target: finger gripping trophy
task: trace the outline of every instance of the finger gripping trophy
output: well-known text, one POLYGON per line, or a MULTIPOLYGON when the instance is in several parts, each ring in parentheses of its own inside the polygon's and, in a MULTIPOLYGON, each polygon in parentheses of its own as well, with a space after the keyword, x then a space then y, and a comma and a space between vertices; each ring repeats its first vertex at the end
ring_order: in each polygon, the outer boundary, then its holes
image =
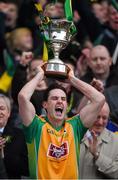
MULTIPOLYGON (((72 16, 71 18, 68 17, 70 13, 70 11, 68 15, 68 13, 66 13, 67 18, 57 18, 48 17, 43 18, 44 20, 44 24, 42 20, 43 30, 43 34, 46 40, 47 47, 52 49, 51 50, 53 51, 54 57, 53 59, 49 59, 47 63, 44 64, 44 67, 45 75, 49 77, 55 77, 63 79, 66 79, 67 75, 69 70, 67 65, 60 59, 59 60, 59 55, 60 51, 66 47, 71 40, 74 35, 76 31, 75 27, 72 20, 72 16), (47 22, 46 24, 46 20, 47 18, 47 22)), ((68 9, 68 2, 70 2, 70 0, 66 0, 66 8, 64 9, 68 9)), ((55 7, 55 3, 50 5, 54 5, 55 7)), ((48 12, 48 7, 47 10, 48 12)), ((50 6, 49 7, 50 9, 50 6)))

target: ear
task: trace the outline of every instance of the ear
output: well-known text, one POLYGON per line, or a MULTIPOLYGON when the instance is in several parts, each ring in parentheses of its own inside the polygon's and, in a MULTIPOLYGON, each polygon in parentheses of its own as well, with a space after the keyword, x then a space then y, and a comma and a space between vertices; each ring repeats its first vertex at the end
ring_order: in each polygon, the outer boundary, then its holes
POLYGON ((110 67, 112 64, 112 58, 110 58, 109 63, 110 67))
POLYGON ((43 101, 42 105, 44 109, 47 109, 47 102, 45 101, 43 101))

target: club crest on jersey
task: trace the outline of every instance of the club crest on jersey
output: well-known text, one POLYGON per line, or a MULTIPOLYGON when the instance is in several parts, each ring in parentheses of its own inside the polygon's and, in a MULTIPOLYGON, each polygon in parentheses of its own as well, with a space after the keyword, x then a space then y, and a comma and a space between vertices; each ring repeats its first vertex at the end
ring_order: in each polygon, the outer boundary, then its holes
POLYGON ((48 148, 47 156, 53 158, 59 159, 68 155, 69 153, 69 149, 68 142, 67 141, 63 143, 60 147, 55 145, 51 143, 50 144, 48 148))

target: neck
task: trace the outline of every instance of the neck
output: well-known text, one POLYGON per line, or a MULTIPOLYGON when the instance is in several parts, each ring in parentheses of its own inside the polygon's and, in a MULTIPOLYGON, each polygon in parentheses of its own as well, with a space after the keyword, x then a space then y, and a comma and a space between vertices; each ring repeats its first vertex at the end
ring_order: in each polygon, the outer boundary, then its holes
POLYGON ((109 72, 102 74, 96 74, 96 78, 100 80, 104 81, 108 78, 109 74, 109 72))
POLYGON ((52 125, 54 128, 58 128, 58 127, 62 126, 63 123, 65 119, 62 120, 58 119, 60 120, 52 118, 48 116, 49 121, 52 125))

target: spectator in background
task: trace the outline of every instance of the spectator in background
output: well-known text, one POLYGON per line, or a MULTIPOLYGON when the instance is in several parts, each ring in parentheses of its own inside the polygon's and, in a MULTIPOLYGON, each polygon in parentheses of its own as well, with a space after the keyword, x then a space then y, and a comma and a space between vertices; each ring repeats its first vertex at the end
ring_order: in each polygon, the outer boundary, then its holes
MULTIPOLYGON (((92 8, 92 10, 96 17, 97 17, 101 24, 103 24, 107 23, 108 15, 108 10, 105 9, 104 11, 104 7, 100 2, 94 1, 93 1, 91 6, 92 8)), ((107 4, 108 6, 108 3, 107 4)))
POLYGON ((112 86, 110 87, 105 89, 104 93, 106 98, 107 103, 108 102, 110 109, 110 119, 118 125, 118 85, 114 85, 116 86, 112 86))
POLYGON ((88 68, 88 62, 86 61, 89 61, 90 56, 89 58, 90 54, 90 49, 88 48, 83 48, 81 52, 81 54, 76 63, 76 67, 75 72, 76 76, 79 78, 83 77, 87 72, 88 68))
POLYGON ((59 2, 55 2, 57 3, 50 3, 46 5, 48 6, 46 6, 44 11, 44 15, 49 17, 52 18, 64 18, 65 17, 64 12, 64 8, 63 3, 59 2))
MULTIPOLYGON (((24 52, 25 50, 25 52, 30 51, 33 49, 33 42, 32 31, 31 33, 30 29, 21 27, 19 28, 18 28, 14 30, 10 33, 6 35, 6 42, 8 50, 11 54, 13 56, 15 56, 15 52, 17 55, 17 50, 20 53, 24 52)), ((15 60, 15 57, 14 58, 15 60)))
MULTIPOLYGON (((21 90, 23 86, 35 76, 37 66, 43 64, 41 57, 33 57, 33 53, 31 52, 23 52, 20 63, 17 67, 12 82, 11 91, 11 95, 13 99, 13 109, 12 113, 13 119, 12 117, 13 122, 17 127, 21 127, 21 118, 19 117, 18 110, 18 99, 17 101, 19 91, 21 90)), ((46 78, 48 79, 41 80, 43 81, 39 84, 37 86, 32 96, 31 101, 33 104, 36 110, 36 113, 39 115, 44 114, 42 113, 46 113, 45 112, 42 105, 44 92, 45 92, 48 86, 51 82, 53 80, 46 78)))
POLYGON ((117 69, 110 68, 112 64, 112 59, 109 53, 109 52, 105 46, 101 45, 96 45, 98 46, 93 47, 90 52, 90 56, 87 62, 89 67, 89 68, 86 74, 82 77, 80 78, 84 81, 90 83, 92 81, 93 77, 102 81, 104 85, 105 88, 113 85, 117 85, 118 83, 118 74, 116 70, 117 69))
POLYGON ((3 158, 7 174, 9 179, 21 179, 22 177, 23 176, 28 177, 28 163, 27 148, 23 132, 20 129, 10 126, 9 123, 8 123, 11 112, 11 106, 10 99, 3 94, 0 94, 0 128, 2 135, 0 138, 0 149, 2 149, 2 158, 3 158))
POLYGON ((110 54, 112 57, 114 53, 118 42, 118 37, 117 33, 118 29, 118 8, 117 10, 118 4, 118 0, 115 0, 115 6, 113 5, 113 1, 111 0, 109 1, 108 12, 108 23, 107 27, 105 24, 105 26, 99 22, 98 18, 95 17, 94 13, 93 13, 91 8, 91 4, 89 0, 75 0, 74 2, 73 0, 74 8, 78 10, 81 18, 92 42, 95 44, 100 44, 105 45, 108 49, 110 53, 110 54), (94 30, 95 28, 95 32, 94 30))
MULTIPOLYGON (((1 26, 0 31, 0 58, 1 56, 0 64, 1 72, 2 72, 4 71, 5 67, 4 60, 3 51, 6 47, 6 44, 5 35, 7 32, 11 32, 13 30, 18 27, 17 19, 18 17, 18 6, 16 2, 12 0, 5 0, 7 1, 1 0, 0 3, 0 28, 1 26)), ((0 73, 0 74, 1 75, 2 73, 0 73)))
MULTIPOLYGON (((7 179, 6 167, 5 169, 5 167, 3 158, 1 156, 1 148, 0 149, 0 179, 7 179)), ((0 138, 1 138, 1 137, 0 136, 0 138)), ((0 146, 1 147, 1 145, 0 146)))
POLYGON ((5 32, 9 32, 15 28, 17 27, 18 11, 18 7, 17 3, 13 0, 8 0, 4 1, 5 0, 1 1, 0 0, 0 5, 1 19, 3 16, 4 20, 3 18, 4 21, 0 22, 4 24, 1 25, 4 26, 5 30, 4 28, 5 32))
POLYGON ((33 50, 33 42, 32 31, 31 33, 30 29, 26 28, 18 28, 12 31, 12 32, 7 34, 6 37, 6 43, 8 52, 11 56, 13 58, 13 62, 15 63, 15 66, 20 60, 22 53, 23 52, 27 52, 33 50))
MULTIPOLYGON (((33 58, 33 54, 32 57, 27 55, 32 55, 32 52, 24 52, 22 56, 22 62, 18 65, 15 73, 13 78, 12 85, 12 89, 11 87, 12 92, 11 93, 15 104, 18 105, 17 102, 17 97, 19 92, 26 83, 27 82, 31 80, 35 75, 37 66, 38 66, 44 63, 43 62, 42 59, 37 57, 38 58, 33 58), (28 59, 29 57, 29 61, 27 61, 28 59), (24 63, 24 64, 22 63, 23 61, 24 63)), ((43 92, 47 89, 48 85, 48 82, 45 80, 41 80, 43 81, 39 84, 38 84, 32 97, 33 98, 31 98, 36 109, 37 114, 40 115, 41 115, 42 103, 43 96, 43 92), (40 100, 40 104, 39 102, 40 100)))
POLYGON ((106 128, 108 121, 110 111, 107 103, 105 103, 103 107, 97 117, 96 120, 93 125, 85 135, 85 136, 82 141, 80 147, 80 179, 118 179, 118 142, 118 135, 115 134, 107 129, 106 128))
POLYGON ((109 6, 109 1, 107 0, 101 0, 100 3, 102 7, 103 17, 104 21, 102 22, 106 24, 108 23, 109 16, 108 14, 109 6))
POLYGON ((6 44, 7 46, 5 50, 4 48, 4 60, 6 68, 6 70, 3 74, 0 79, 0 89, 4 91, 4 92, 8 92, 10 88, 12 79, 15 72, 16 66, 20 63, 21 59, 22 52, 25 51, 31 51, 33 47, 33 40, 31 31, 27 28, 18 28, 7 34, 6 40, 6 44))

